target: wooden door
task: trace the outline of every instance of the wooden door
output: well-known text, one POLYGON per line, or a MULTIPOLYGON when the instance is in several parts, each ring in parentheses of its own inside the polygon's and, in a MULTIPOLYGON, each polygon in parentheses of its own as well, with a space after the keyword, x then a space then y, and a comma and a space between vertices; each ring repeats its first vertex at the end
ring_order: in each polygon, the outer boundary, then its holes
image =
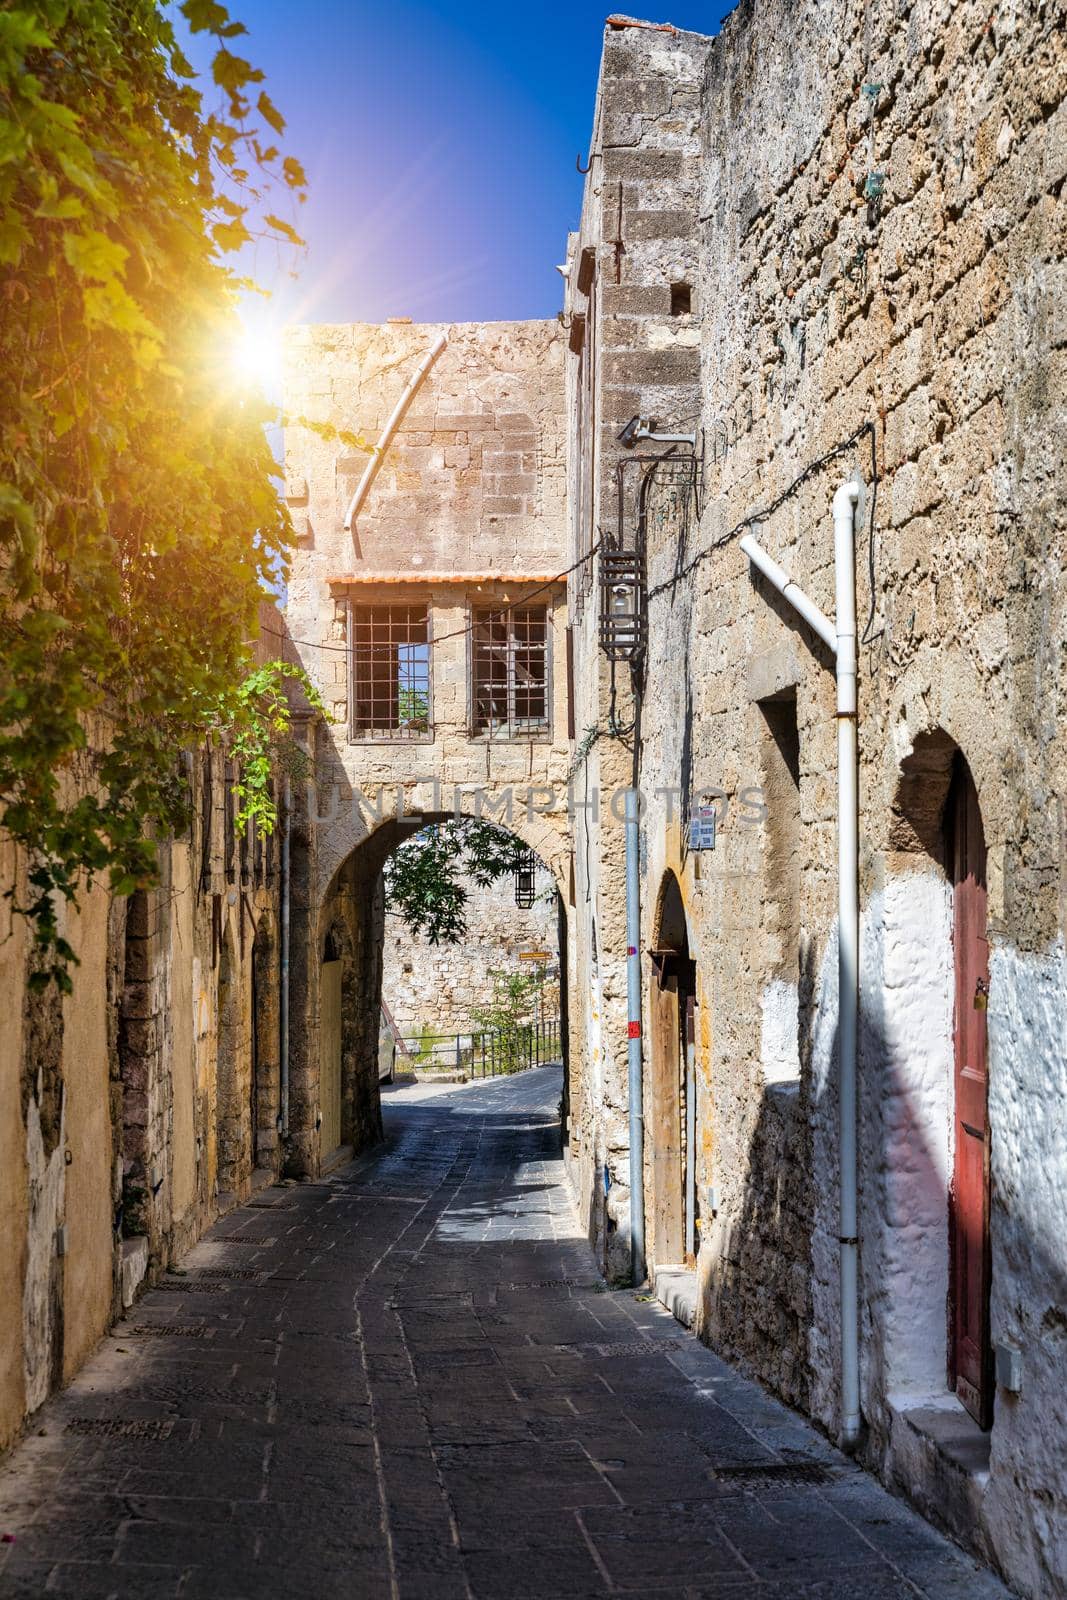
POLYGON ((657 1267, 681 1264, 684 1252, 683 1167, 681 1138, 684 1114, 681 1093, 679 1001, 676 979, 662 972, 652 987, 651 1034, 653 1077, 652 1157, 654 1201, 654 1260, 657 1267))
POLYGON ((321 966, 320 993, 320 1152, 322 1160, 327 1159, 341 1143, 341 1041, 342 960, 325 960, 321 966))
POLYGON ((950 1206, 952 1295, 951 1318, 950 1378, 961 1402, 983 1428, 991 1427, 993 1392, 989 1312, 990 1290, 990 1146, 988 1113, 987 1032, 986 999, 989 981, 987 926, 986 848, 976 789, 966 765, 958 758, 948 805, 950 863, 953 888, 953 937, 955 982, 954 1059, 954 1164, 950 1206))
POLYGON ((690 988, 680 993, 680 1018, 683 1030, 682 1042, 685 1066, 685 1264, 690 1267, 695 1265, 698 1244, 697 1233, 698 1222, 696 1174, 697 1166, 697 1141, 695 1047, 695 995, 690 988))

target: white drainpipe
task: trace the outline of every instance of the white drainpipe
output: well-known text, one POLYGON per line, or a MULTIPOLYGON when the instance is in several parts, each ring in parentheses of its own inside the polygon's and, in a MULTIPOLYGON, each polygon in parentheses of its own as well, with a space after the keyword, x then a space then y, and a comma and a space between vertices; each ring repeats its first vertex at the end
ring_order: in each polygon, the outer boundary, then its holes
POLYGON ((643 1283, 646 1275, 643 1176, 644 1129, 643 1102, 642 978, 640 943, 639 791, 632 784, 625 795, 625 877, 627 964, 629 1159, 631 1253, 632 1280, 635 1286, 643 1283))
POLYGON ((839 1235, 841 1374, 841 1443, 847 1450, 856 1447, 860 1429, 858 1307, 857 1136, 856 1127, 859 933, 858 831, 857 649, 855 562, 855 512, 862 486, 855 478, 840 486, 833 498, 835 553, 835 623, 830 622, 751 535, 741 539, 741 549, 834 652, 837 689, 838 769, 839 1143, 839 1235))
POLYGON ((447 334, 441 333, 417 368, 387 422, 346 511, 343 525, 346 532, 352 531, 355 520, 367 497, 379 470, 386 451, 415 394, 432 366, 448 343, 447 334))

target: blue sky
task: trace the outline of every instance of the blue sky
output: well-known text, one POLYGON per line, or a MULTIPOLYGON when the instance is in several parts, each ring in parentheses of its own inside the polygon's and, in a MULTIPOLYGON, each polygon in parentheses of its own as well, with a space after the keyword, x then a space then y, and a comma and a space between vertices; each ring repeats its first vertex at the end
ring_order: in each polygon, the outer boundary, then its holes
MULTIPOLYGON (((231 10, 250 30, 234 47, 267 72, 267 88, 289 122, 284 147, 303 161, 310 179, 310 197, 295 220, 310 244, 293 285, 271 247, 261 249, 254 265, 260 280, 276 291, 275 314, 288 321, 374 321, 401 314, 423 321, 502 319, 553 316, 560 306, 560 280, 554 268, 564 255, 566 233, 577 221, 582 188, 574 157, 587 151, 606 5, 567 0, 546 4, 368 3, 358 0, 232 0, 231 10)), ((731 6, 674 0, 651 18, 712 34, 731 6)))

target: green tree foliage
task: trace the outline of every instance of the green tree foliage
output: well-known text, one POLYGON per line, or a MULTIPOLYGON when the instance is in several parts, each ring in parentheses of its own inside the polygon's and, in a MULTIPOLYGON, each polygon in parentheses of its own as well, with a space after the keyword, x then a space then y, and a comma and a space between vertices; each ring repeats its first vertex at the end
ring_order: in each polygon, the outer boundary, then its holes
POLYGON ((384 873, 387 908, 401 916, 412 933, 423 933, 431 943, 457 943, 467 931, 465 912, 467 896, 462 880, 466 878, 483 887, 520 867, 527 847, 509 831, 479 819, 459 819, 426 828, 398 848, 386 862, 384 873))
POLYGON ((520 1070, 529 1064, 537 1007, 544 988, 544 970, 539 968, 527 973, 490 969, 488 974, 492 985, 489 1000, 481 1007, 472 1008, 471 1017, 477 1027, 496 1034, 495 1059, 507 1072, 520 1070))
POLYGON ((69 985, 70 947, 61 936, 56 908, 90 875, 103 872, 120 894, 153 880, 156 837, 183 822, 187 800, 178 754, 211 727, 247 726, 257 717, 246 683, 257 602, 286 559, 291 527, 271 479, 276 470, 263 430, 267 407, 235 387, 225 355, 236 337, 235 293, 243 284, 226 259, 256 236, 297 241, 292 224, 266 210, 269 189, 303 198, 304 171, 274 142, 285 126, 256 69, 232 48, 244 28, 213 0, 184 0, 180 8, 190 31, 214 35, 212 111, 202 101, 166 13, 154 0, 0 0, 0 357, 5 379, 0 416, 0 823, 30 859, 30 896, 18 907, 31 917, 39 950, 39 979, 69 985))

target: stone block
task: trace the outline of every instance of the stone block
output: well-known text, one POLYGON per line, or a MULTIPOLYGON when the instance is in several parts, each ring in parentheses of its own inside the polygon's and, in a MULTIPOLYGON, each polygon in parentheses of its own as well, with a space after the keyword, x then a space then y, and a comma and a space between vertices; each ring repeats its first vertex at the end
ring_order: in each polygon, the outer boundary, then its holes
POLYGON ((695 212, 668 210, 641 210, 624 215, 623 228, 623 240, 655 240, 695 237, 699 226, 695 212))

